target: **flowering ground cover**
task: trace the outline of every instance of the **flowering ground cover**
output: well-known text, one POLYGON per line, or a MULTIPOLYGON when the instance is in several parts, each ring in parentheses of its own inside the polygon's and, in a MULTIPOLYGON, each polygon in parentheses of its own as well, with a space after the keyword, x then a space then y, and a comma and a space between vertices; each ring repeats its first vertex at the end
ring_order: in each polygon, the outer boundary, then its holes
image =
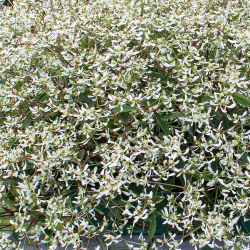
POLYGON ((158 249, 161 244, 175 250, 185 239, 204 249, 212 249, 218 239, 225 249, 249 249, 249 221, 250 156, 249 151, 250 129, 250 31, 249 0, 224 1, 218 0, 93 0, 86 1, 70 0, 17 0, 2 8, 0 14, 0 229, 0 246, 4 249, 22 249, 20 245, 7 239, 12 234, 18 240, 25 238, 27 244, 36 245, 39 235, 44 234, 44 242, 53 250, 58 244, 66 249, 71 245, 75 249, 89 249, 82 243, 91 240, 96 240, 109 249, 114 249, 114 243, 121 241, 123 233, 140 234, 141 244, 127 243, 128 249, 158 249), (150 237, 150 243, 144 240, 145 233, 150 237), (176 241, 176 234, 184 236, 176 241))

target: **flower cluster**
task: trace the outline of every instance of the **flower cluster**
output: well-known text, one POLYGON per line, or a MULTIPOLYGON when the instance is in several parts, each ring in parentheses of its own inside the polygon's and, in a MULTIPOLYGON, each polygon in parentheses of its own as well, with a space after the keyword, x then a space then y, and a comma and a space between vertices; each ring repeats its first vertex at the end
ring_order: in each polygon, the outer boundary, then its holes
POLYGON ((160 244, 176 249, 189 236, 193 245, 214 247, 219 239, 225 248, 243 249, 250 240, 248 229, 250 176, 250 108, 250 35, 248 29, 250 25, 249 0, 224 1, 214 0, 91 0, 87 1, 43 0, 16 0, 0 9, 0 199, 1 227, 0 246, 4 249, 19 249, 23 236, 29 244, 35 245, 40 235, 44 234, 43 241, 53 250, 59 245, 76 249, 88 249, 86 242, 92 239, 105 239, 99 243, 110 246, 122 240, 122 233, 140 233, 141 246, 128 244, 128 248, 139 249, 157 249, 160 244), (11 231, 19 243, 13 243, 8 240, 11 231), (184 236, 180 241, 174 239, 179 232, 184 236), (149 234, 151 241, 146 243, 144 234, 149 234), (159 229, 165 233, 158 239, 159 229))

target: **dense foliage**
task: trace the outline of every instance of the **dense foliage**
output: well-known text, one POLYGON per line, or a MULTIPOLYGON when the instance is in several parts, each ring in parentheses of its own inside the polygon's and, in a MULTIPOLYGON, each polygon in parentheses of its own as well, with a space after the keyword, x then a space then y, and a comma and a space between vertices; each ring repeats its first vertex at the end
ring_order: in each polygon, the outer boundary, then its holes
POLYGON ((193 245, 213 247, 218 239, 224 248, 245 249, 250 241, 247 222, 249 217, 250 161, 249 147, 250 137, 250 81, 250 32, 249 0, 224 1, 218 0, 97 0, 81 1, 76 0, 34 1, 17 0, 2 9, 0 15, 0 224, 0 246, 4 249, 19 249, 19 245, 8 240, 11 231, 17 240, 25 237, 27 244, 35 244, 41 234, 45 235, 44 240, 52 250, 59 244, 66 248, 70 245, 77 249, 87 249, 83 242, 94 239, 112 248, 114 243, 122 240, 122 234, 140 232, 141 246, 128 242, 128 249, 156 249, 160 244, 176 249, 187 238, 193 245), (149 234, 150 243, 145 243, 144 234, 149 234), (175 239, 177 233, 184 235, 180 241, 175 239), (161 238, 153 236, 160 231, 164 233, 161 238))

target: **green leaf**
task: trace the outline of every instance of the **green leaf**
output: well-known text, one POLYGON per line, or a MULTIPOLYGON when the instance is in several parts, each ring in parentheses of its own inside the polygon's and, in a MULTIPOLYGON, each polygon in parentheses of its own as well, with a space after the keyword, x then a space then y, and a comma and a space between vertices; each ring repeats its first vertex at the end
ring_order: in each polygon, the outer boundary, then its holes
POLYGON ((147 99, 142 102, 143 106, 150 107, 151 107, 155 105, 159 102, 159 99, 155 99, 151 98, 152 99, 147 99))
POLYGON ((47 93, 43 93, 39 95, 38 96, 39 101, 43 102, 44 101, 49 98, 49 95, 45 94, 47 93))
POLYGON ((148 215, 147 219, 144 220, 146 221, 152 221, 153 217, 154 217, 154 213, 152 213, 148 215))
POLYGON ((96 103, 96 101, 92 99, 90 99, 85 103, 89 106, 88 107, 92 108, 90 107, 95 107, 96 103))
POLYGON ((115 250, 114 243, 112 243, 112 244, 108 246, 108 250, 115 250))
POLYGON ((191 125, 187 131, 186 131, 191 141, 192 139, 193 141, 194 133, 194 124, 192 127, 191 125))
POLYGON ((15 240, 18 241, 20 240, 20 233, 18 233, 14 231, 13 230, 12 234, 15 240))
POLYGON ((49 229, 45 228, 47 229, 44 230, 45 234, 49 236, 53 234, 53 231, 49 229))
POLYGON ((130 184, 128 189, 135 193, 135 194, 140 195, 142 193, 143 187, 140 185, 130 184))
POLYGON ((247 67, 245 66, 246 67, 242 67, 240 70, 239 68, 240 72, 239 78, 243 77, 244 76, 246 71, 247 71, 247 67))
POLYGON ((209 250, 214 249, 208 246, 206 246, 201 249, 203 250, 209 250))
POLYGON ((161 132, 158 134, 159 139, 160 138, 163 139, 163 137, 165 134, 161 132))
POLYGON ((161 79, 163 81, 167 80, 167 79, 164 73, 162 72, 154 72, 154 74, 148 74, 154 79, 161 79))
POLYGON ((110 129, 114 129, 115 127, 114 123, 114 119, 111 118, 108 122, 108 128, 110 129))
POLYGON ((202 102, 210 102, 208 101, 215 99, 212 97, 208 96, 204 96, 201 101, 202 102))
POLYGON ((219 170, 221 168, 219 159, 216 159, 215 161, 211 163, 211 167, 214 172, 216 172, 216 170, 219 170))
POLYGON ((242 156, 241 155, 241 160, 245 163, 249 163, 248 159, 248 155, 247 152, 244 152, 242 156))
POLYGON ((221 118, 219 113, 217 112, 212 112, 212 117, 211 115, 212 119, 211 117, 210 122, 211 122, 213 127, 217 127, 220 122, 221 122, 221 118))
POLYGON ((241 149, 243 148, 238 145, 237 150, 237 154, 242 154, 241 159, 244 163, 249 163, 247 156, 248 158, 248 154, 245 150, 241 149))
POLYGON ((110 213, 108 214, 110 217, 114 217, 119 221, 123 220, 122 219, 122 217, 117 207, 113 207, 109 206, 110 213))
POLYGON ((104 212, 102 210, 95 208, 96 212, 97 212, 102 215, 104 215, 104 212))
POLYGON ((160 203, 157 207, 156 205, 156 210, 154 210, 158 212, 158 214, 156 214, 156 217, 158 217, 160 212, 161 215, 161 210, 162 210, 169 205, 169 202, 162 202, 164 203, 160 203))
POLYGON ((24 129, 30 125, 31 121, 29 120, 23 120, 22 123, 22 128, 24 128, 24 129))
POLYGON ((175 112, 177 113, 173 113, 165 115, 162 117, 161 118, 162 121, 170 120, 171 119, 178 119, 176 118, 181 117, 184 115, 180 112, 175 112))
POLYGON ((212 112, 212 116, 215 120, 220 121, 221 121, 221 117, 219 113, 217 112, 212 112))
POLYGON ((83 92, 81 93, 80 93, 79 97, 78 97, 80 102, 88 102, 89 98, 88 100, 88 92, 83 92))
POLYGON ((157 223, 156 218, 154 215, 150 224, 148 236, 150 239, 155 235, 157 223))
POLYGON ((156 219, 159 215, 160 217, 161 211, 162 210, 163 210, 165 206, 166 208, 169 204, 168 202, 164 202, 162 203, 158 204, 160 205, 156 204, 159 206, 156 206, 155 213, 156 211, 155 215, 154 213, 149 214, 148 219, 147 217, 146 221, 152 221, 154 216, 156 219))
POLYGON ((0 125, 3 125, 6 120, 6 118, 0 118, 0 125))
POLYGON ((129 120, 129 112, 123 112, 125 113, 121 113, 121 116, 125 124, 127 125, 129 120))
POLYGON ((174 185, 175 185, 175 181, 176 177, 174 176, 175 177, 170 177, 168 181, 165 183, 167 185, 164 185, 165 189, 171 191, 172 190, 174 185))
POLYGON ((167 124, 162 120, 160 115, 156 113, 154 113, 155 117, 157 121, 161 127, 163 131, 166 135, 171 135, 170 131, 167 124))
POLYGON ((233 96, 234 100, 240 104, 241 104, 246 107, 249 107, 250 103, 250 99, 243 95, 237 92, 234 92, 232 96, 233 96))
POLYGON ((14 202, 15 200, 15 196, 10 190, 7 194, 9 200, 14 202))
POLYGON ((133 107, 129 105, 124 104, 126 105, 124 105, 121 107, 117 107, 113 110, 117 113, 124 113, 136 110, 136 107, 133 107))
POLYGON ((172 119, 175 119, 176 117, 175 113, 171 113, 173 114, 168 114, 163 116, 161 119, 164 121, 172 119))
POLYGON ((18 90, 22 87, 23 83, 22 81, 17 81, 16 85, 15 86, 16 89, 18 90))
POLYGON ((226 130, 230 128, 234 125, 232 121, 229 120, 226 114, 224 115, 223 116, 223 126, 225 130, 226 128, 226 130))
POLYGON ((85 150, 83 150, 85 149, 81 150, 79 154, 79 158, 82 160, 85 154, 85 150))

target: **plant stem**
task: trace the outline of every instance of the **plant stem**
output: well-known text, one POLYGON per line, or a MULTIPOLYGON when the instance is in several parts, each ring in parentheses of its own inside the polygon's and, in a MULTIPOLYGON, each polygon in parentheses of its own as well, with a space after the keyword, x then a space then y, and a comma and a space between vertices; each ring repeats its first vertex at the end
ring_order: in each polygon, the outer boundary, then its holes
POLYGON ((52 16, 54 20, 54 24, 57 25, 56 19, 54 13, 53 0, 50 0, 52 12, 52 16))
POLYGON ((188 234, 183 237, 183 239, 187 238, 189 235, 199 230, 202 226, 203 225, 200 225, 194 229, 188 233, 188 234))
POLYGON ((232 1, 229 1, 227 5, 227 7, 225 15, 224 25, 225 25, 228 19, 228 15, 231 7, 232 1))

